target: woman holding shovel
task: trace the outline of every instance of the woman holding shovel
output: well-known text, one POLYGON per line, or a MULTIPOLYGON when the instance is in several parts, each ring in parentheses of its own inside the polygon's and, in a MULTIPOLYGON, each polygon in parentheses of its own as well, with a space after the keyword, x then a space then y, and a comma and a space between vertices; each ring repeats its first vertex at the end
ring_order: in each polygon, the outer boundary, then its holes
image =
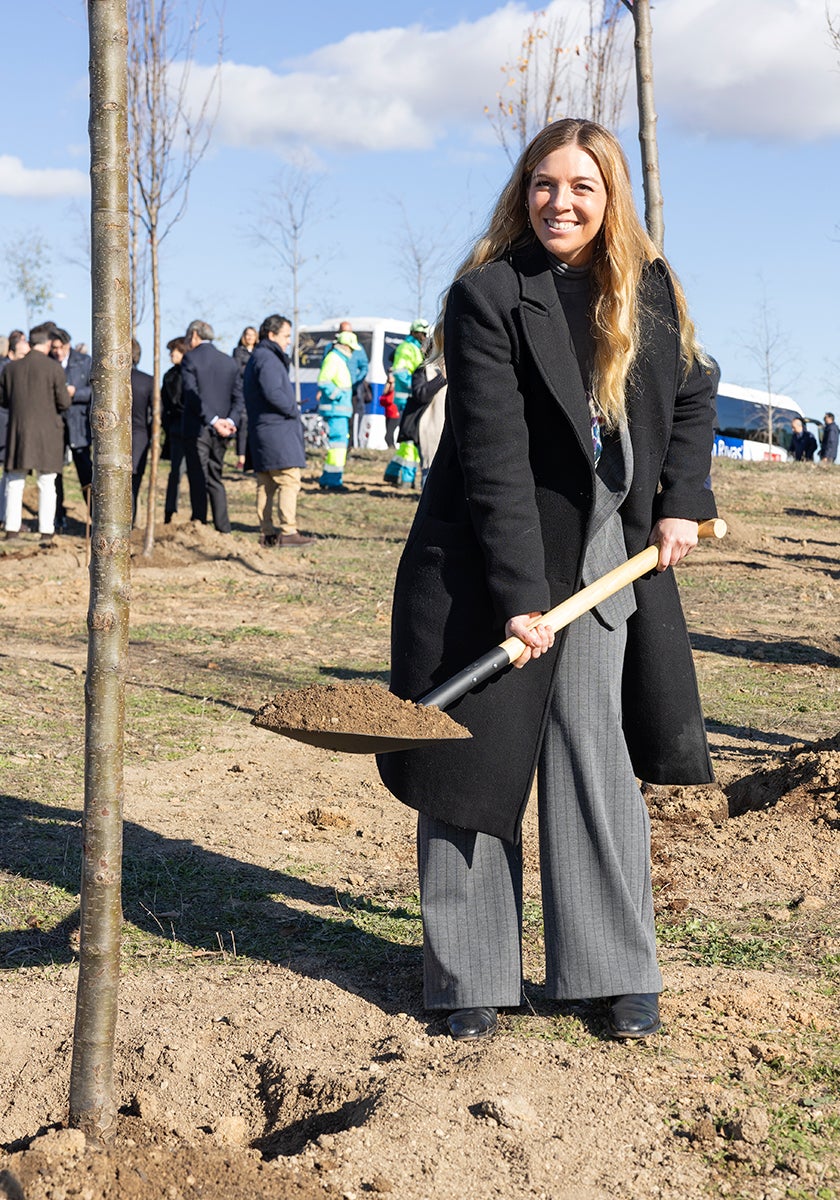
POLYGON ((688 640, 672 570, 697 541, 697 522, 716 515, 708 488, 714 397, 682 290, 641 225, 635 211, 626 159, 614 135, 592 122, 567 119, 548 126, 528 145, 497 203, 489 226, 459 271, 446 299, 442 335, 449 387, 444 432, 400 563, 394 597, 391 689, 402 698, 421 697, 504 635, 517 635, 526 647, 512 668, 469 692, 448 709, 473 737, 379 756, 381 778, 397 797, 419 810, 418 845, 424 932, 424 997, 427 1008, 445 1011, 454 1038, 479 1038, 496 1030, 496 1009, 521 1004, 522 818, 537 768, 547 996, 565 1000, 604 998, 609 1032, 619 1038, 641 1038, 658 1030, 661 977, 656 959, 649 857, 649 820, 636 778, 663 783, 707 782, 713 777, 688 640), (555 638, 538 616, 649 543, 659 547, 658 571, 587 612, 555 638))

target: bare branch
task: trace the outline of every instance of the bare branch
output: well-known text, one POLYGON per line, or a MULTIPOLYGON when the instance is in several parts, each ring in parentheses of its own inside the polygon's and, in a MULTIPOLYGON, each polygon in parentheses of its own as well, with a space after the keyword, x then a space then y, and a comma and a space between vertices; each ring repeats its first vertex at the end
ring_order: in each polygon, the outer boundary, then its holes
POLYGON ((787 392, 791 385, 792 379, 791 373, 794 368, 789 339, 768 302, 766 291, 762 282, 762 294, 751 332, 744 342, 744 347, 758 368, 760 385, 768 397, 768 424, 767 428, 768 444, 772 444, 773 420, 772 395, 787 392))
POLYGON ((299 333, 301 309, 302 271, 309 260, 305 253, 304 242, 306 230, 316 216, 313 203, 315 194, 316 180, 311 170, 303 165, 286 167, 276 178, 270 193, 263 202, 260 212, 249 231, 251 239, 270 251, 289 275, 292 300, 293 351, 296 400, 300 404, 299 333))
POLYGON ((485 112, 510 161, 515 161, 535 134, 547 124, 566 115, 584 117, 609 125, 618 125, 629 79, 630 61, 625 42, 620 0, 590 0, 588 26, 581 36, 570 30, 564 18, 555 18, 547 22, 545 10, 534 14, 523 35, 520 53, 515 62, 504 65, 505 83, 496 96, 495 106, 485 106, 485 112))
POLYGON ((39 231, 31 229, 9 239, 3 247, 6 269, 6 277, 13 292, 20 296, 25 309, 27 329, 34 325, 34 317, 46 309, 54 296, 50 270, 50 253, 46 240, 39 231))
POLYGON ((831 41, 835 50, 840 54, 840 19, 832 15, 827 4, 826 7, 826 17, 827 25, 831 41))
POLYGON ((418 318, 426 315, 426 295, 431 277, 444 265, 448 256, 445 234, 446 226, 436 227, 434 233, 420 231, 411 223, 404 201, 393 195, 390 202, 399 207, 402 214, 402 235, 396 260, 399 273, 412 293, 412 314, 418 318))
POLYGON ((154 502, 159 457, 160 425, 160 245, 186 212, 192 175, 208 148, 220 101, 222 33, 220 25, 215 71, 195 108, 190 81, 203 25, 200 1, 186 28, 176 21, 174 0, 127 0, 128 38, 128 106, 130 129, 132 318, 136 323, 143 308, 144 280, 150 281, 153 322, 153 407, 146 532, 142 554, 150 556, 154 546, 154 502))

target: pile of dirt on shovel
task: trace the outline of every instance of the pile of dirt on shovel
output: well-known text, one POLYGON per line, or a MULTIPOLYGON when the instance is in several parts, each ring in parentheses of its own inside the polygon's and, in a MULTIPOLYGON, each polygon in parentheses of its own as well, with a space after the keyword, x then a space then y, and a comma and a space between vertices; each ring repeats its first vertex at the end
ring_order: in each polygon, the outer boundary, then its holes
POLYGON ((420 705, 398 698, 375 684, 335 685, 317 685, 279 693, 259 709, 252 721, 253 725, 275 732, 293 729, 309 731, 346 732, 368 736, 399 738, 437 738, 446 739, 469 737, 468 731, 437 707, 420 705))

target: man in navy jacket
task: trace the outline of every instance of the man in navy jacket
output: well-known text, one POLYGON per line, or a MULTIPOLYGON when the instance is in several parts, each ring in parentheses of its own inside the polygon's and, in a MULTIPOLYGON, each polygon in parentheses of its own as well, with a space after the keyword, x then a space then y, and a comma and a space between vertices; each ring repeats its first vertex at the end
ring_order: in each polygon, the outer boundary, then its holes
POLYGON ((244 406, 241 373, 237 361, 212 346, 214 335, 212 327, 204 320, 193 320, 188 327, 185 336, 187 349, 182 365, 183 433, 193 519, 206 524, 208 496, 216 531, 230 533, 226 494, 222 479, 222 467, 227 445, 236 432, 244 406))
POLYGON ((289 377, 289 360, 287 352, 291 338, 291 322, 281 314, 272 314, 263 321, 259 331, 260 341, 251 354, 244 371, 243 383, 248 419, 248 442, 257 479, 257 513, 260 524, 260 544, 264 546, 304 546, 315 540, 299 532, 297 526, 296 504, 306 460, 302 422, 289 377), (277 494, 280 523, 279 536, 274 526, 273 509, 275 492, 277 494))

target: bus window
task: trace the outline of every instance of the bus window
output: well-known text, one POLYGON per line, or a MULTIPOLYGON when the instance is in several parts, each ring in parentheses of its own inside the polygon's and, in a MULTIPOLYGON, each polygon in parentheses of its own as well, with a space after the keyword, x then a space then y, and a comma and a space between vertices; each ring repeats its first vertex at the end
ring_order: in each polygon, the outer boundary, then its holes
POLYGON ((722 385, 716 399, 716 432, 719 437, 728 440, 728 448, 715 450, 733 457, 760 459, 773 458, 786 459, 792 439, 792 421, 797 417, 802 419, 802 413, 790 398, 779 396, 778 400, 784 403, 772 403, 772 445, 768 436, 768 402, 757 389, 736 389, 743 393, 749 392, 755 399, 746 395, 728 394, 723 388, 731 387, 736 392, 734 385, 722 385))
POLYGON ((391 369, 396 349, 407 337, 407 333, 398 333, 385 331, 383 335, 383 365, 386 375, 391 369))
POLYGON ((300 368, 319 370, 326 346, 334 341, 336 334, 334 330, 308 330, 300 330, 298 350, 300 368))

